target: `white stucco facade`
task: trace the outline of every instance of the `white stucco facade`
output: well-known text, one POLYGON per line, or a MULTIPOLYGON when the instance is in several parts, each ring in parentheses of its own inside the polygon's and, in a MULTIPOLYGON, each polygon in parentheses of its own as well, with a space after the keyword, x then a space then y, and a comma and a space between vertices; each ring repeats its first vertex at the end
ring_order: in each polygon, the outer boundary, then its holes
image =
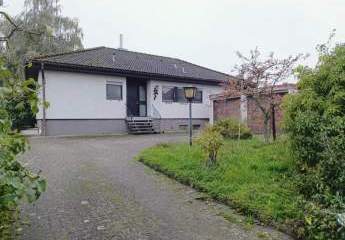
MULTIPOLYGON (((50 106, 46 110, 46 120, 42 122, 43 116, 43 106, 40 110, 36 117, 38 121, 38 125, 42 133, 42 129, 46 129, 46 135, 67 135, 90 134, 119 133, 127 133, 127 127, 126 123, 127 113, 127 101, 138 101, 135 99, 127 99, 127 81, 132 81, 133 77, 128 80, 124 77, 57 71, 45 70, 45 97, 50 106), (122 98, 118 100, 107 100, 107 83, 109 83, 122 86, 122 98)), ((185 128, 188 123, 189 111, 188 103, 178 102, 167 102, 163 101, 162 94, 164 86, 181 88, 192 85, 202 91, 202 103, 193 103, 192 111, 193 123, 197 126, 201 127, 208 123, 212 109, 209 95, 219 93, 223 90, 220 86, 200 84, 192 84, 169 81, 165 81, 134 79, 134 81, 142 81, 146 82, 146 86, 147 116, 156 119, 161 119, 161 131, 174 131, 185 128)), ((38 80, 42 87, 42 75, 40 72, 38 80)), ((43 98, 43 89, 40 94, 42 100, 43 98)))
POLYGON ((223 89, 219 86, 206 85, 198 84, 193 84, 172 82, 160 81, 153 80, 148 82, 147 86, 148 92, 148 113, 152 115, 153 111, 152 104, 160 114, 162 118, 167 119, 188 118, 189 114, 189 110, 188 103, 172 102, 162 102, 162 90, 164 86, 171 87, 183 87, 192 85, 196 87, 203 92, 203 99, 202 103, 193 103, 192 110, 192 117, 200 119, 208 119, 210 113, 211 103, 208 97, 212 94, 220 93, 223 89), (158 89, 158 94, 154 100, 154 88, 158 89))
MULTIPOLYGON (((51 71, 45 71, 46 85, 45 83, 46 100, 49 104, 46 114, 46 119, 124 119, 126 116, 126 78, 122 77, 97 75, 80 73, 75 73, 51 71), (106 100, 106 85, 107 81, 122 85, 122 100, 106 100)), ((37 114, 37 119, 42 119, 42 110, 37 114)), ((39 82, 42 86, 42 77, 39 73, 39 82)))
MULTIPOLYGON (((49 104, 46 114, 46 119, 125 119, 127 115, 126 103, 127 99, 126 92, 126 77, 96 75, 81 73, 75 73, 52 71, 45 71, 46 85, 45 83, 46 100, 49 104), (122 85, 122 100, 106 100, 106 83, 110 82, 122 85)), ((183 118, 187 118, 189 109, 187 103, 173 102, 162 102, 162 90, 164 86, 182 87, 191 85, 187 83, 170 82, 164 81, 149 80, 147 83, 147 112, 149 117, 154 115, 153 105, 162 118, 172 119, 183 118), (159 91, 154 99, 154 87, 159 91)), ((209 95, 218 93, 222 91, 221 86, 216 86, 197 84, 192 84, 203 92, 203 99, 202 103, 194 103, 192 114, 194 118, 208 119, 210 116, 211 103, 209 99, 209 95)), ((37 119, 42 119, 42 110, 37 114, 37 119)), ((42 77, 40 73, 39 78, 39 82, 42 86, 42 77)))

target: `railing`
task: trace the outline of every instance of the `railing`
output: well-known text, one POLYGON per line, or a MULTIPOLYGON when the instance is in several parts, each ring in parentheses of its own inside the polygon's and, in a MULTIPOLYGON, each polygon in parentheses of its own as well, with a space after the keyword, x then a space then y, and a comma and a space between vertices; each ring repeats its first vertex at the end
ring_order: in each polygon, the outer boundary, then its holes
POLYGON ((161 131, 161 115, 157 108, 152 104, 151 103, 152 113, 152 117, 153 127, 155 130, 155 132, 160 133, 161 131))
POLYGON ((157 108, 152 104, 151 106, 152 108, 152 117, 155 119, 161 119, 161 115, 157 108))

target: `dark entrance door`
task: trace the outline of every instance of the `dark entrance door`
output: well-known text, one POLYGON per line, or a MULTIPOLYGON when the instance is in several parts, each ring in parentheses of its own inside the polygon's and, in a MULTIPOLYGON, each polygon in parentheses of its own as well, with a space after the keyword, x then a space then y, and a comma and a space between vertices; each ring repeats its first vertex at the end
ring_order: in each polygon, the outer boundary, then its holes
POLYGON ((142 80, 134 79, 127 78, 127 116, 131 117, 135 116, 134 117, 138 116, 143 117, 147 116, 147 100, 146 85, 146 81, 142 80))

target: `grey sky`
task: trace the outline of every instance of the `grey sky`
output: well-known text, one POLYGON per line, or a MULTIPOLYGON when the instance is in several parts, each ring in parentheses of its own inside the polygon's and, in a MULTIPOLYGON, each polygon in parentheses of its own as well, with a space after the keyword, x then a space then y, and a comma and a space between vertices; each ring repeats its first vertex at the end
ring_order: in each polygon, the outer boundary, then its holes
MULTIPOLYGON (((283 57, 301 52, 312 54, 305 63, 310 64, 316 63, 315 48, 316 44, 326 41, 330 32, 334 28, 338 29, 335 40, 345 42, 345 0, 199 0, 62 0, 63 14, 72 17, 78 18, 85 34, 84 41, 85 47, 105 46, 118 47, 118 34, 123 33, 125 37, 125 48, 132 50, 180 58, 198 64, 228 73, 238 61, 236 50, 246 53, 257 46, 266 53, 273 51, 279 56, 283 57)), ((17 14, 23 5, 24 0, 4 0, 6 9, 13 14, 17 14)))

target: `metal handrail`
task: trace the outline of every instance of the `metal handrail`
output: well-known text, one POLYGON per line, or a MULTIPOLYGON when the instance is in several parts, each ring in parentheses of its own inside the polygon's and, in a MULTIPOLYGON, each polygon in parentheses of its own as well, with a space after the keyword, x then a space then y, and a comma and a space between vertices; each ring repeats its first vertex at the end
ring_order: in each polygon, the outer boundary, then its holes
POLYGON ((161 119, 161 115, 157 108, 152 104, 151 103, 152 111, 152 117, 156 119, 161 119))
POLYGON ((157 108, 152 104, 151 103, 152 111, 152 116, 153 120, 156 130, 157 133, 160 133, 161 131, 161 115, 157 108))

